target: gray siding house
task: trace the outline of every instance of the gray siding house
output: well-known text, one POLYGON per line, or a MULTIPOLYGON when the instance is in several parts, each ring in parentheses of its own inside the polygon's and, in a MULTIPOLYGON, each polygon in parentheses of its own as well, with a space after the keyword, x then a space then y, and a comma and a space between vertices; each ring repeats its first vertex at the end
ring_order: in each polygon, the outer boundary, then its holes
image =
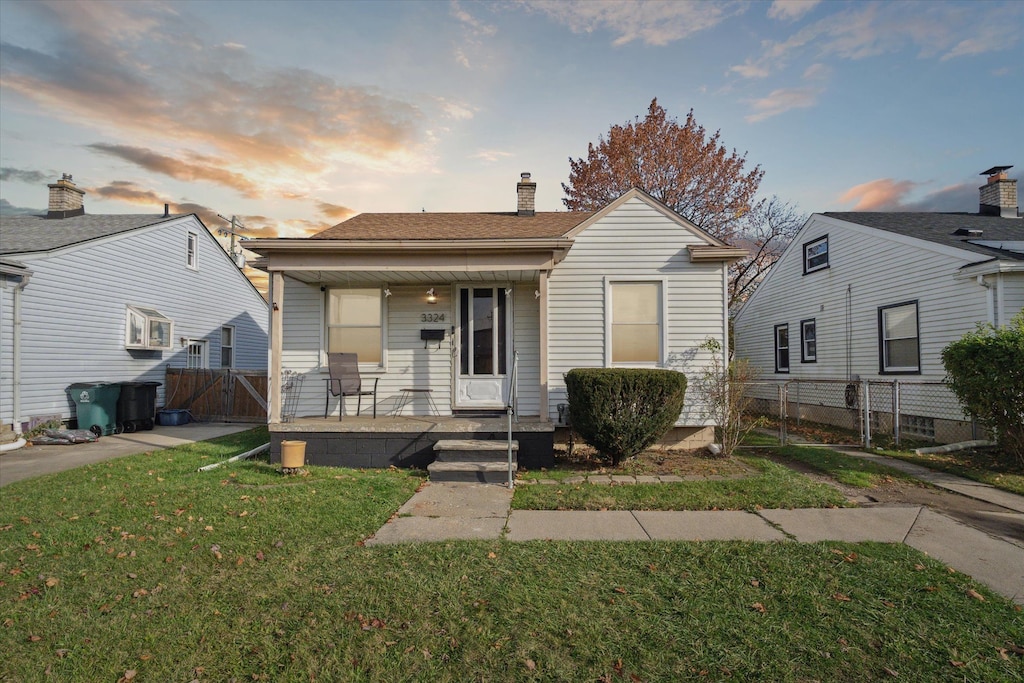
MULTIPOLYGON (((981 188, 979 213, 865 212, 828 212, 811 215, 764 281, 734 318, 736 357, 750 359, 762 379, 891 382, 896 379, 912 384, 940 382, 945 378, 941 349, 982 323, 1005 325, 1024 307, 1024 221, 1018 215, 1016 180, 1007 178, 1005 166, 987 170, 988 181, 981 188)), ((900 409, 913 421, 928 423, 924 433, 945 441, 970 436, 955 398, 936 385, 928 401, 905 401, 900 409)))
MULTIPOLYGON (((251 240, 244 245, 264 257, 254 265, 268 271, 271 281, 270 427, 276 452, 282 439, 303 438, 313 463, 357 466, 429 463, 432 443, 452 432, 482 438, 502 437, 505 426, 486 417, 502 414, 514 388, 520 459, 531 468, 551 457, 552 435, 566 397, 563 373, 577 367, 658 367, 683 371, 692 381, 710 361, 699 345, 711 338, 727 344, 727 265, 745 253, 715 239, 644 192, 634 188, 597 212, 535 212, 535 183, 525 174, 517 186, 516 212, 361 214, 310 238, 251 240), (377 385, 377 418, 356 419, 356 399, 325 401, 329 351, 358 353, 364 386, 377 385), (287 397, 290 407, 282 411, 281 378, 287 371, 304 376, 301 393, 287 397)), ((690 392, 673 434, 673 442, 697 448, 713 441, 713 428, 694 390, 690 392)))
MULTIPOLYGON (((0 424, 20 432, 31 423, 55 416, 67 421, 75 412, 66 390, 70 383, 92 381, 163 381, 166 367, 266 369, 268 316, 267 304, 196 215, 91 215, 84 213, 83 192, 67 176, 50 186, 50 209, 46 215, 0 218, 0 424)), ((163 386, 158 389, 157 406, 164 403, 163 386)))

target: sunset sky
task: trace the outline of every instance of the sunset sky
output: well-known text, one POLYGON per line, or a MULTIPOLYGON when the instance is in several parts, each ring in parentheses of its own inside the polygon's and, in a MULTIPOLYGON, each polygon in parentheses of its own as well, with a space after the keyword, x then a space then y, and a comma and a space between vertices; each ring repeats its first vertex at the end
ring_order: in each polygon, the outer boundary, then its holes
POLYGON ((539 210, 559 210, 571 157, 579 157, 611 126, 644 114, 653 96, 680 121, 692 107, 697 121, 767 171, 761 189, 798 205, 800 211, 906 209, 977 211, 978 173, 994 165, 1016 164, 1010 176, 1020 177, 1024 163, 1024 2, 853 3, 780 0, 773 2, 582 2, 530 0, 499 2, 0 2, 0 8, 0 208, 4 213, 46 209, 46 184, 69 172, 83 189, 88 213, 157 213, 167 201, 178 211, 197 211, 211 229, 222 225, 213 215, 240 215, 253 236, 304 236, 363 211, 510 211, 515 209, 515 184, 521 171, 533 172, 539 210))

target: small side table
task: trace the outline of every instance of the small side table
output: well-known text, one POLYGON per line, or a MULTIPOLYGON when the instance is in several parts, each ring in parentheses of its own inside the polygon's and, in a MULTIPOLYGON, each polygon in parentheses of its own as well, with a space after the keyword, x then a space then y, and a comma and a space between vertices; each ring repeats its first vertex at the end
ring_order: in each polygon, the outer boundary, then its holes
POLYGON ((421 396, 425 397, 428 408, 433 411, 433 414, 439 416, 440 414, 432 398, 432 389, 426 388, 401 388, 399 399, 394 412, 395 416, 401 416, 403 408, 417 397, 415 396, 421 396))

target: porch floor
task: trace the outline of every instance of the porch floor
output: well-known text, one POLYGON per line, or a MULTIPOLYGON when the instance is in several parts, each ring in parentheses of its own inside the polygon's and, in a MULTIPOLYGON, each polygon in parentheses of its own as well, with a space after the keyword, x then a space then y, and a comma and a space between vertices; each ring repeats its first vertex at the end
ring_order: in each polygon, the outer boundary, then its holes
MULTIPOLYGON (((435 459, 434 443, 448 439, 473 439, 505 441, 508 437, 508 421, 506 417, 431 416, 380 416, 375 419, 368 416, 346 416, 341 422, 337 418, 303 417, 291 421, 270 424, 271 440, 271 462, 279 462, 282 440, 300 440, 305 442, 306 464, 349 467, 413 467, 424 468, 435 459)), ((512 421, 512 438, 519 443, 518 461, 521 468, 532 470, 553 465, 553 448, 555 424, 535 416, 521 416, 518 422, 512 421)))
MULTIPOLYGON (((430 433, 437 432, 462 434, 480 432, 507 433, 508 421, 506 417, 423 416, 379 416, 375 418, 363 416, 346 416, 340 421, 335 417, 300 417, 288 422, 270 423, 269 432, 286 434, 311 433, 430 433)), ((557 425, 550 421, 542 421, 538 416, 520 416, 518 422, 513 417, 512 426, 513 432, 545 433, 554 431, 557 425)))

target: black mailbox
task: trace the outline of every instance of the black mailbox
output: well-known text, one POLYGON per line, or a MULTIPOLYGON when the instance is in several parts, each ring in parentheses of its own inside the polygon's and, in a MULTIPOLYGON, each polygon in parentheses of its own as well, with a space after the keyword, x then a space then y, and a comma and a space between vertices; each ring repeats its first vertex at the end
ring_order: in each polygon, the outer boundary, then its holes
POLYGON ((421 335, 421 340, 428 341, 443 341, 445 337, 445 329, 421 329, 420 333, 421 335))

